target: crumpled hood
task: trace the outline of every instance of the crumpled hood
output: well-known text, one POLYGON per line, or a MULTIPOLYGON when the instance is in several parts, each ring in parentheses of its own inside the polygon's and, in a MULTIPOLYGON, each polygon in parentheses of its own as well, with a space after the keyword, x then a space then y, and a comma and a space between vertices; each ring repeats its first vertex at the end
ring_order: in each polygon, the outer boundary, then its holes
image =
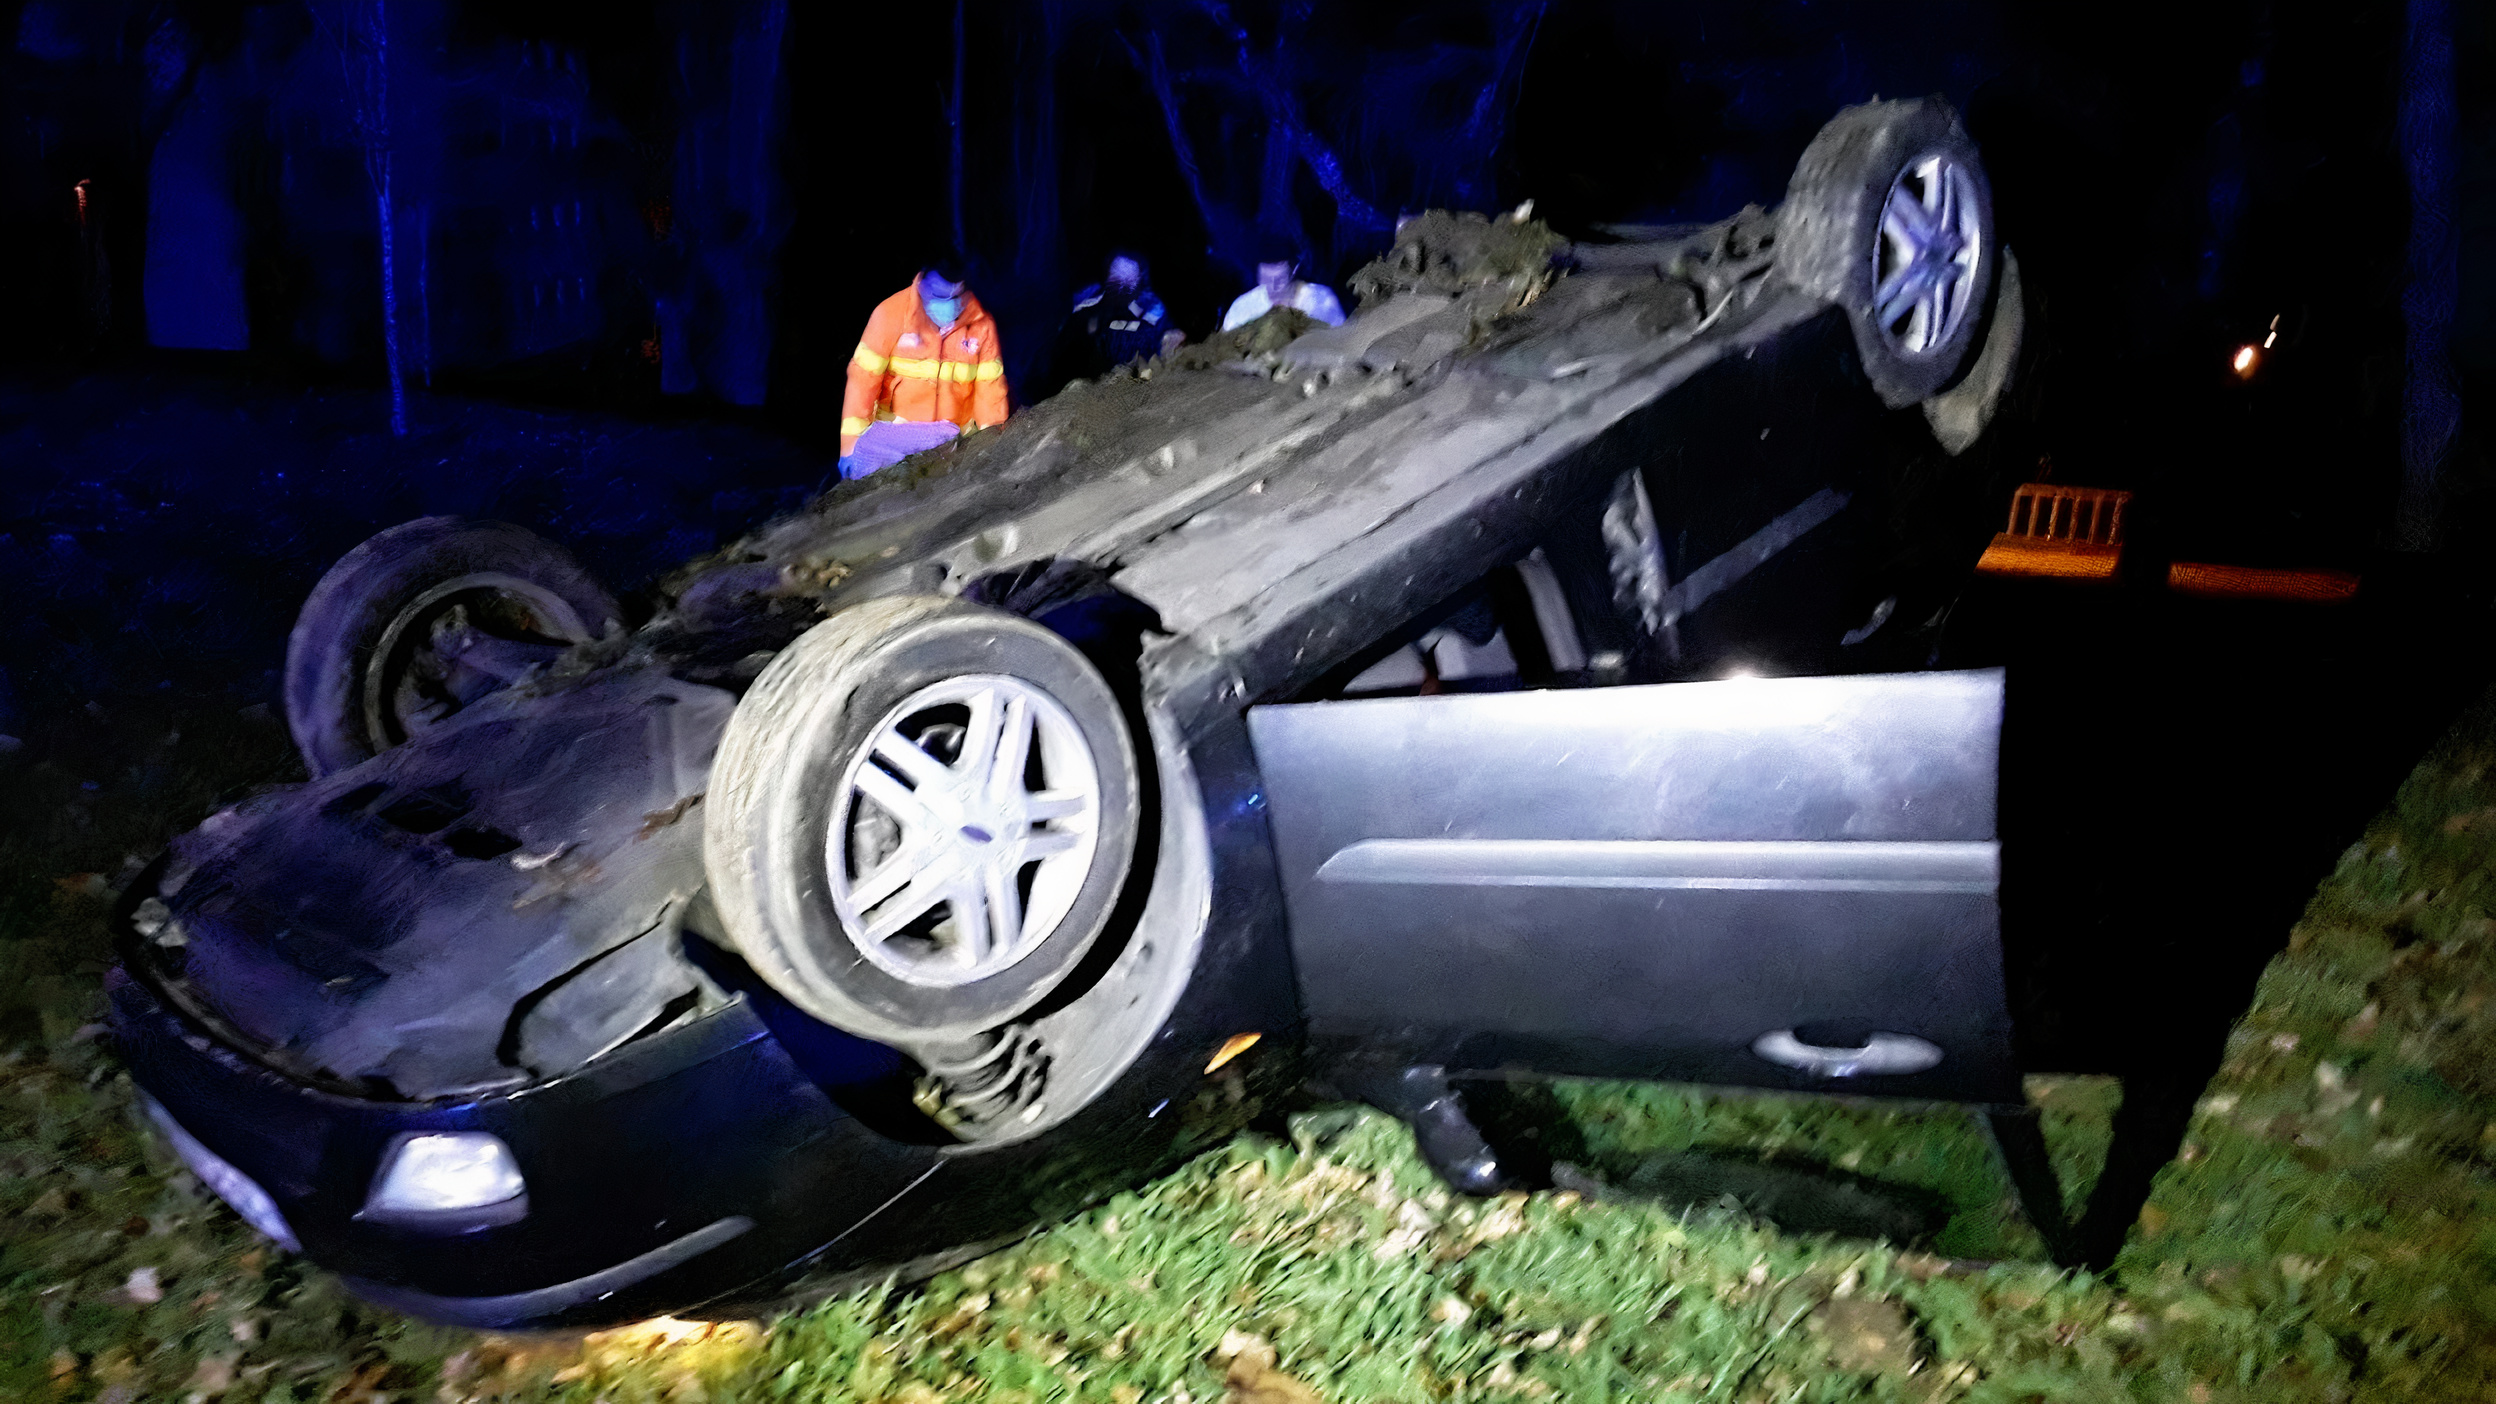
POLYGON ((281 1067, 383 1094, 423 1099, 481 1092, 558 1074, 718 995, 679 951, 676 918, 701 887, 700 802, 733 697, 647 669, 612 671, 558 690, 514 687, 411 743, 351 769, 220 812, 174 844, 155 894, 135 910, 138 961, 177 1000, 281 1067))

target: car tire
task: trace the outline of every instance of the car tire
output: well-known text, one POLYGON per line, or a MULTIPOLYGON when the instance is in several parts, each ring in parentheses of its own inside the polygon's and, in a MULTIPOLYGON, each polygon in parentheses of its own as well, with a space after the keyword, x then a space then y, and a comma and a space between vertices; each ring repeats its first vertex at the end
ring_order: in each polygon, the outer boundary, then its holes
POLYGON ((425 649, 435 623, 458 609, 493 618, 494 631, 531 645, 566 645, 594 638, 616 626, 621 614, 612 595, 566 551, 514 524, 435 516, 411 521, 381 532, 352 549, 327 571, 306 599, 289 637, 283 686, 287 723, 314 777, 349 768, 405 740, 408 723, 397 699, 409 665, 425 649))
POLYGON ((729 939, 759 975, 808 1015, 861 1036, 922 1050, 995 1030, 1041 1002, 1073 972, 1110 922, 1133 861, 1143 810, 1137 752, 1119 699, 1086 657, 1053 631, 1015 615, 949 598, 908 596, 865 602, 820 623, 771 661, 740 704, 723 739, 706 800, 704 855, 714 903, 729 939))
POLYGON ((1886 405, 1903 409, 1942 391, 1962 376, 1982 339, 1999 257, 1989 185, 1974 146, 1949 104, 1937 97, 1869 103, 1847 109, 1821 129, 1797 164, 1779 220, 1775 259, 1780 278, 1846 310, 1866 376, 1886 405))

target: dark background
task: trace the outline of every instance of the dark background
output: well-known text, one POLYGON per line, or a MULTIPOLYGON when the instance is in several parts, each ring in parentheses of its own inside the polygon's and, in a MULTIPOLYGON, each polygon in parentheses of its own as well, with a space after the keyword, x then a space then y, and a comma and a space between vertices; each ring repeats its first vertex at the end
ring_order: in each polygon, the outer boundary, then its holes
MULTIPOLYGON (((867 310, 952 231, 954 69, 960 64, 961 228, 1027 397, 1049 387, 1044 354, 1068 295, 1119 242, 1148 253, 1178 320, 1200 337, 1247 279, 1247 250, 1261 228, 1297 238, 1314 273, 1338 280, 1382 247, 1394 214, 1439 203, 1502 209, 1523 200, 1571 234, 1611 221, 1698 220, 1778 199, 1794 156, 1835 107, 1881 94, 1946 93, 1985 147, 2008 237, 2044 295, 2056 345, 2051 438, 2058 477, 2167 485, 2186 496, 2321 488, 2333 506, 2306 527, 2341 548, 2382 524, 2405 376, 2399 309, 2409 205, 2399 124, 2405 5, 1812 3, 1274 4, 969 3, 952 5, 353 3, 1 3, 0 358, 23 370, 132 365, 160 346, 226 345, 215 374, 373 384, 385 374, 377 225, 351 55, 384 40, 403 362, 417 385, 643 414, 741 407, 810 442, 828 435, 839 371, 867 310), (2234 384, 2225 357, 2279 319, 2285 345, 2252 386, 2234 384), (1152 77, 1159 65, 1206 196, 1192 199, 1152 77), (1303 131, 1334 161, 1334 188, 1292 138, 1303 131)), ((2483 237, 2490 222, 2486 7, 2462 4, 2460 174, 2464 227, 2483 237)), ((2489 373, 2491 298, 2464 274, 2458 361, 2474 382, 2489 373)))
POLYGON ((2496 221, 2490 7, 2436 0, 2041 5, 1760 0, 1756 3, 978 0, 864 8, 750 0, 567 4, 507 0, 0 0, 0 568, 17 600, 0 624, 0 735, 140 689, 215 685, 264 702, 294 606, 327 563, 372 530, 429 511, 507 516, 566 543, 624 588, 800 502, 829 469, 843 366, 866 314, 959 226, 978 292, 1000 318, 1015 394, 1026 403, 1056 383, 1049 353, 1069 298, 1117 244, 1144 252, 1179 324, 1200 338, 1243 286, 1260 236, 1291 238, 1311 275, 1341 283, 1412 209, 1533 207, 1565 233, 1712 218, 1779 199, 1796 155, 1837 107, 1881 95, 1944 93, 1980 142, 2036 311, 2041 455, 2032 476, 2141 491, 2133 528, 2203 558, 2303 565, 2359 563, 2382 548, 2480 541, 2487 448, 2466 419, 2450 441, 2419 430, 2496 371, 2496 303, 2474 257, 2496 221), (2416 372, 2404 322, 2413 166, 2442 173, 2463 258, 2459 289, 2425 290, 2449 330, 2449 366, 2416 372), (2458 125, 2426 144, 2402 123, 2412 13, 2440 13, 2458 30, 2458 125), (2406 435, 2441 472, 2424 524, 2395 518, 2406 435), (2278 341, 2248 382, 2227 361, 2277 321, 2278 341), (376 183, 386 171, 391 215, 387 277, 376 183))

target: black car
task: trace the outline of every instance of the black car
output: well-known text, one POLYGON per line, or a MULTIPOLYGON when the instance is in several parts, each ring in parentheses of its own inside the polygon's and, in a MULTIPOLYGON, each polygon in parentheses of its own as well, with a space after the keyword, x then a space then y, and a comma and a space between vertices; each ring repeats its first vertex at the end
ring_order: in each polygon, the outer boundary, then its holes
POLYGON ((586 1324, 736 1303, 895 1264, 923 1272, 1029 1230, 1229 1135, 1312 1074, 1413 1116, 1434 1164, 1465 1189, 1502 1182, 1447 1079, 1486 1072, 1632 1076, 2016 1105, 1999 944, 1994 799, 2001 675, 1920 672, 2000 498, 1986 445, 2019 363, 2022 303, 1974 149, 1944 103, 1925 99, 1847 109, 1811 144, 1780 210, 1564 249, 1518 213, 1418 218, 1356 283, 1363 310, 1341 329, 1262 324, 1154 367, 1075 387, 992 431, 851 485, 666 582, 639 627, 560 550, 511 526, 430 518, 382 534, 338 563, 305 606, 286 660, 288 716, 315 779, 210 817, 130 892, 112 995, 120 1042, 167 1135, 237 1211, 387 1305, 472 1326, 586 1324))

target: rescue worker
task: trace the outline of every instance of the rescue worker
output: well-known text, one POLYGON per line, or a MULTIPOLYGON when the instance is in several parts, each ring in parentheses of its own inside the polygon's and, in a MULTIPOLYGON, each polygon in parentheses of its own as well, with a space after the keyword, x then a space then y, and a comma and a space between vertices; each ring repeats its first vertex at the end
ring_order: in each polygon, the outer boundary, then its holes
POLYGON ((1330 327, 1341 325, 1347 317, 1337 296, 1329 287, 1296 279, 1297 257, 1288 244, 1276 242, 1261 248, 1256 283, 1231 304, 1221 325, 1225 332, 1258 319, 1277 306, 1292 306, 1330 327))
POLYGON ((958 255, 948 253, 931 260, 910 285, 884 300, 872 313, 849 365, 840 429, 842 477, 861 478, 905 456, 942 443, 964 430, 1000 426, 1009 415, 1004 370, 995 322, 966 285, 966 273, 958 255))
POLYGON ((1138 359, 1167 354, 1184 341, 1184 333, 1168 323, 1165 305, 1151 287, 1143 258, 1122 249, 1109 257, 1103 281, 1080 290, 1073 301, 1071 329, 1079 339, 1069 373, 1093 377, 1138 359))

